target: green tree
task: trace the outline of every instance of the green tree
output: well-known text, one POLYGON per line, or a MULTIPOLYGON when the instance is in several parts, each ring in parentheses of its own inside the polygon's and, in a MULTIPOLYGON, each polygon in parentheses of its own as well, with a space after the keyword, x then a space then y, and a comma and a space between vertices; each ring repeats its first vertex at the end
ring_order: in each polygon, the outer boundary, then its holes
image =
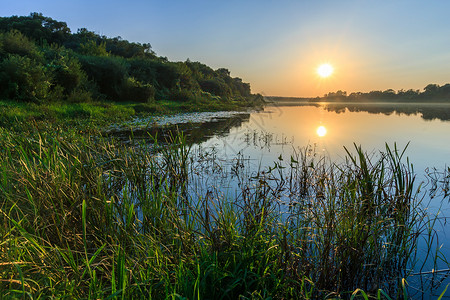
POLYGON ((208 92, 214 95, 222 97, 230 97, 232 94, 230 87, 226 85, 224 81, 217 78, 213 79, 201 80, 199 83, 203 91, 208 92))
POLYGON ((251 96, 250 85, 239 78, 231 78, 229 69, 221 68, 215 70, 199 62, 170 62, 166 57, 157 57, 148 43, 137 43, 126 41, 119 37, 109 38, 83 28, 72 34, 66 23, 54 20, 39 13, 33 13, 27 16, 0 17, 0 62, 3 67, 0 71, 2 85, 0 93, 5 97, 21 100, 28 99, 36 100, 67 99, 89 99, 93 97, 98 99, 147 101, 153 99, 175 99, 180 102, 195 99, 212 100, 211 94, 215 95, 215 99, 221 97, 226 98, 243 99, 251 96))
POLYGON ((432 96, 437 95, 439 90, 440 86, 436 84, 428 84, 424 89, 424 91, 427 95, 432 96))
POLYGON ((6 32, 12 30, 17 30, 29 38, 37 42, 41 42, 45 41, 50 44, 55 43, 62 44, 70 38, 70 30, 65 22, 60 22, 44 16, 40 13, 30 13, 30 16, 16 16, 0 18, 0 31, 6 32))
POLYGON ((81 68, 79 61, 75 58, 67 56, 61 56, 58 60, 54 61, 51 66, 53 70, 53 84, 60 86, 64 89, 64 94, 67 95, 71 93, 83 83, 88 79, 86 75, 81 68))
POLYGON ((90 40, 80 45, 80 53, 84 55, 99 56, 109 56, 109 54, 106 50, 106 42, 102 42, 98 45, 94 40, 90 40))
POLYGON ((42 64, 26 56, 14 55, 10 55, 0 63, 0 87, 1 85, 0 93, 1 97, 23 101, 39 101, 44 100, 47 98, 51 84, 49 75, 42 64))
POLYGON ((0 33, 0 51, 3 55, 12 54, 17 54, 23 56, 27 56, 36 58, 40 56, 37 48, 34 42, 33 42, 19 31, 14 29, 6 33, 0 33))
POLYGON ((127 75, 127 67, 126 62, 124 59, 116 57, 92 56, 80 56, 79 58, 83 71, 85 71, 89 79, 95 83, 99 92, 111 100, 121 100, 121 90, 127 75))
POLYGON ((155 93, 154 87, 150 84, 144 84, 131 77, 126 79, 122 88, 121 100, 125 101, 142 102, 148 102, 154 99, 155 93))

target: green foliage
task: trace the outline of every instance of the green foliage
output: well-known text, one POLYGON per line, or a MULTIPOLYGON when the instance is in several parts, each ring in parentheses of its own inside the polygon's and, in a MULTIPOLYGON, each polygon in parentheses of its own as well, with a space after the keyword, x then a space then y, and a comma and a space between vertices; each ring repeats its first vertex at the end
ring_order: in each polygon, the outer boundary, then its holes
POLYGON ((193 75, 192 71, 186 64, 182 62, 179 62, 175 64, 177 69, 178 79, 179 77, 177 84, 179 88, 193 91, 201 89, 197 81, 193 75))
POLYGON ((87 83, 87 78, 86 74, 82 71, 81 66, 79 62, 75 57, 67 55, 59 55, 59 57, 51 62, 50 66, 52 70, 53 74, 53 84, 56 85, 61 86, 64 90, 65 95, 71 94, 74 90, 80 87, 82 83, 87 83))
POLYGON ((22 101, 37 101, 44 100, 48 97, 51 84, 49 80, 49 74, 42 64, 26 56, 10 55, 0 63, 0 85, 2 88, 0 91, 0 97, 8 99, 16 99, 22 101))
POLYGON ((4 67, 0 72, 0 81, 3 87, 0 97, 21 101, 59 101, 64 100, 75 102, 102 100, 146 102, 153 100, 172 100, 176 102, 201 102, 205 108, 209 100, 212 109, 217 106, 216 97, 229 101, 248 103, 247 98, 251 97, 250 86, 239 78, 232 78, 228 69, 222 68, 215 70, 198 62, 170 62, 165 58, 157 57, 149 44, 131 43, 119 37, 111 38, 99 35, 85 28, 79 29, 76 34, 71 34, 66 23, 53 20, 38 13, 33 13, 29 16, 19 17, 15 16, 0 18, 0 64, 4 67))
POLYGON ((12 30, 5 33, 0 33, 0 54, 6 55, 7 54, 16 54, 22 56, 27 56, 33 58, 35 58, 39 56, 38 50, 34 42, 30 41, 27 37, 17 30, 12 30))
POLYGON ((213 69, 206 65, 199 62, 192 62, 188 59, 185 63, 191 70, 195 77, 199 79, 210 79, 215 77, 214 75, 215 73, 213 69))
POLYGON ((158 80, 159 75, 157 69, 162 63, 158 61, 140 58, 133 58, 128 60, 129 66, 129 75, 139 81, 149 83, 156 87, 160 87, 160 84, 158 80))
POLYGON ((147 103, 145 104, 137 104, 133 106, 134 111, 138 114, 147 114, 149 113, 154 114, 152 113, 160 114, 167 113, 170 111, 167 109, 165 109, 165 107, 159 104, 155 103, 147 103))
POLYGON ((231 95, 231 90, 228 85, 227 86, 223 80, 217 79, 206 79, 208 80, 203 80, 199 82, 200 85, 202 89, 203 90, 217 96, 226 97, 232 96, 231 95))
POLYGON ((427 98, 436 99, 450 99, 450 84, 446 84, 442 86, 440 86, 436 84, 429 84, 424 88, 424 92, 421 95, 427 98))
POLYGON ((323 98, 318 98, 315 100, 338 101, 363 101, 367 100, 401 102, 417 102, 425 100, 440 102, 448 102, 450 99, 450 84, 446 84, 442 86, 435 84, 428 84, 423 91, 410 89, 406 90, 401 89, 396 92, 392 89, 388 89, 383 91, 371 91, 366 93, 358 92, 354 92, 348 95, 346 91, 328 92, 330 93, 325 94, 323 98))
POLYGON ((184 102, 188 101, 193 100, 195 96, 194 95, 191 91, 183 89, 184 90, 178 90, 176 89, 171 91, 168 98, 170 99, 168 100, 179 102, 184 102))
POLYGON ((126 79, 127 67, 125 62, 122 58, 99 56, 79 56, 79 60, 83 69, 86 73, 89 79, 93 81, 97 86, 100 93, 104 95, 109 99, 117 101, 121 100, 121 90, 126 79))
POLYGON ((113 55, 122 57, 127 58, 143 58, 156 59, 156 55, 154 53, 151 49, 151 45, 148 43, 141 44, 139 43, 135 43, 124 40, 120 37, 109 38, 105 36, 100 36, 94 32, 89 30, 85 28, 80 28, 76 34, 72 35, 72 38, 67 42, 63 44, 70 48, 75 49, 79 49, 81 44, 85 44, 90 42, 94 42, 99 45, 104 44, 107 52, 113 55))
POLYGON ((70 36, 70 30, 65 22, 60 22, 44 16, 40 13, 32 13, 28 16, 0 17, 0 32, 6 32, 12 30, 18 30, 31 39, 37 42, 41 42, 45 41, 50 44, 54 43, 58 43, 60 44, 66 41, 70 36))
POLYGON ((92 94, 90 91, 81 89, 75 89, 68 95, 67 96, 67 101, 73 103, 81 103, 92 102, 93 100, 92 94))
MULTIPOLYGON (((305 152, 293 154, 289 165, 284 165, 281 156, 273 168, 248 177, 245 170, 237 171, 241 185, 236 198, 224 197, 213 191, 193 195, 186 192, 199 182, 191 180, 193 174, 205 171, 202 166, 195 166, 192 153, 183 135, 169 135, 161 140, 155 139, 152 148, 131 139, 125 144, 95 136, 81 136, 41 131, 17 135, 7 131, 0 131, 0 237, 0 298, 17 298, 26 295, 31 298, 88 298, 159 299, 163 298, 216 299, 293 299, 344 298, 407 298, 407 287, 402 277, 407 276, 409 266, 404 263, 413 260, 419 234, 430 230, 412 190, 413 177, 409 165, 401 162, 403 152, 387 147, 379 161, 371 161, 360 148, 348 153, 347 163, 338 167, 315 160, 305 152), (277 210, 280 194, 289 194, 292 206, 282 214, 277 210)), ((69 113, 88 114, 89 107, 79 103, 69 113)), ((212 165, 218 164, 217 158, 213 158, 212 165)), ((202 161, 211 159, 202 155, 202 161)))
POLYGON ((111 38, 103 38, 106 44, 106 50, 113 55, 119 56, 127 58, 137 57, 144 58, 156 58, 155 54, 151 49, 151 45, 148 43, 141 44, 139 43, 132 43, 128 41, 124 40, 119 37, 109 39, 111 38))
POLYGON ((251 96, 251 93, 250 84, 243 82, 241 78, 232 78, 232 88, 242 96, 245 97, 251 96))
POLYGON ((109 54, 106 50, 106 42, 103 42, 99 44, 92 40, 90 40, 85 43, 81 44, 79 52, 84 55, 97 56, 109 56, 109 54))
POLYGON ((139 102, 147 102, 153 100, 155 95, 155 91, 154 87, 150 84, 143 84, 131 77, 126 80, 122 89, 122 93, 121 98, 126 101, 139 102))

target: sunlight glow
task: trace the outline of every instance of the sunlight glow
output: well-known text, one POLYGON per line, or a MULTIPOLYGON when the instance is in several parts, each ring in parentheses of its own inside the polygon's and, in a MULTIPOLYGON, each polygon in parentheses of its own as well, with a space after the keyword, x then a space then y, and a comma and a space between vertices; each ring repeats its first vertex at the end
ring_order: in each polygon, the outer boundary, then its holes
POLYGON ((320 77, 324 78, 328 77, 333 73, 334 69, 330 64, 326 63, 324 64, 322 64, 318 67, 317 72, 320 77))
POLYGON ((322 137, 326 135, 327 133, 327 129, 323 126, 319 126, 316 131, 317 135, 320 137, 322 137))

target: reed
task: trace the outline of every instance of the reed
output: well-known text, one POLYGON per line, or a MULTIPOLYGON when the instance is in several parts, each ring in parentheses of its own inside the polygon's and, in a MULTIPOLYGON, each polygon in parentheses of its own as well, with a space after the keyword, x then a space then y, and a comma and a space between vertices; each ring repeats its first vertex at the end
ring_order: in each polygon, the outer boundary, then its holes
POLYGON ((314 157, 310 148, 295 152, 286 162, 281 156, 272 167, 249 175, 243 162, 237 160, 231 173, 226 173, 226 167, 213 169, 224 177, 237 181, 238 192, 233 197, 210 183, 205 191, 197 187, 207 167, 195 160, 183 134, 169 136, 167 140, 155 139, 151 146, 130 137, 130 144, 96 136, 70 136, 42 132, 21 136, 1 130, 0 147, 0 298, 15 298, 158 299, 289 299, 374 297, 379 299, 404 297, 405 283, 416 261, 417 244, 420 237, 433 235, 433 219, 428 218, 414 184, 415 177, 411 163, 403 161, 404 152, 388 146, 378 158, 370 157, 359 147, 348 151, 346 163, 338 164, 314 157))

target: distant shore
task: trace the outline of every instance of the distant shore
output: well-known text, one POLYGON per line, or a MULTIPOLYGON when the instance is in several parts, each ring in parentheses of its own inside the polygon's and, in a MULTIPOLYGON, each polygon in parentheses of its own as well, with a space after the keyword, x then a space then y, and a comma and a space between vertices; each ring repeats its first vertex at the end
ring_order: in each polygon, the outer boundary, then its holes
POLYGON ((450 100, 446 98, 440 98, 418 99, 408 99, 404 98, 388 99, 383 98, 375 99, 360 98, 356 99, 348 97, 344 98, 336 98, 318 97, 314 98, 296 97, 265 96, 264 99, 268 105, 270 103, 282 104, 313 103, 324 103, 347 104, 371 104, 375 103, 392 104, 450 104, 450 100))

